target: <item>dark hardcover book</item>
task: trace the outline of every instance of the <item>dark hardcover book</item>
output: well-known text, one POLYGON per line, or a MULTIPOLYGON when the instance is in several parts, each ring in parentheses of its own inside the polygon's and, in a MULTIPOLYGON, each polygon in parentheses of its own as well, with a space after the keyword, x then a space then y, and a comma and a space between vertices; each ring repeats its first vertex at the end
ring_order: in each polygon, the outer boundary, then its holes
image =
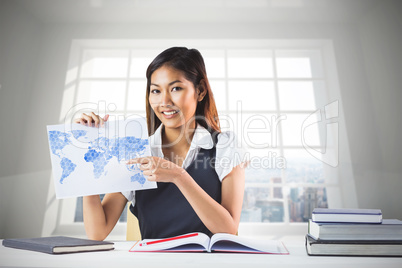
POLYGON ((325 240, 402 240, 402 221, 394 219, 385 219, 379 224, 348 223, 326 223, 309 221, 308 229, 308 233, 313 237, 318 240, 320 239, 325 240))
POLYGON ((402 240, 317 240, 310 236, 311 235, 306 235, 306 241, 305 245, 307 254, 313 256, 318 255, 331 256, 402 256, 402 240))
POLYGON ((381 210, 377 209, 335 209, 319 208, 315 208, 312 213, 312 220, 316 222, 337 222, 360 223, 382 223, 382 214, 381 210))
POLYGON ((42 252, 51 254, 72 253, 94 251, 110 250, 114 249, 114 243, 110 242, 103 241, 99 241, 69 237, 61 236, 57 236, 53 237, 30 238, 24 239, 6 239, 2 241, 3 246, 12 248, 28 250, 42 252))

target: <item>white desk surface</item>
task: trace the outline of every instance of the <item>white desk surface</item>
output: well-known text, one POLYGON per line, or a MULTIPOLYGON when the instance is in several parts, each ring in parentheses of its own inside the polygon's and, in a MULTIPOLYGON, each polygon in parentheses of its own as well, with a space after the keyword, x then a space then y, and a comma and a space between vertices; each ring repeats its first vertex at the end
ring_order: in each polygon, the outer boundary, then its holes
POLYGON ((44 253, 8 248, 0 245, 0 267, 116 267, 137 267, 141 268, 156 267, 160 268, 197 267, 207 268, 238 267, 254 268, 261 267, 310 267, 329 268, 334 267, 338 268, 351 267, 357 268, 364 267, 377 267, 386 268, 395 267, 402 268, 402 257, 338 257, 308 256, 306 253, 304 243, 304 237, 285 237, 281 239, 291 254, 287 255, 247 254, 203 253, 132 253, 128 251, 134 243, 125 241, 123 242, 115 242, 115 250, 110 251, 57 255, 53 255, 44 253))

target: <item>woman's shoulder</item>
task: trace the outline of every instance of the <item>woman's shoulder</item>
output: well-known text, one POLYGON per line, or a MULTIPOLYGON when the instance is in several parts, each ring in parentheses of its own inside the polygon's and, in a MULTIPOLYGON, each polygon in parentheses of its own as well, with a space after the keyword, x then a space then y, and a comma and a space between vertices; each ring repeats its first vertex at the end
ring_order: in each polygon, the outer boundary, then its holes
POLYGON ((218 141, 216 145, 216 161, 215 168, 221 181, 222 181, 227 174, 229 174, 231 170, 239 164, 247 162, 249 156, 246 149, 243 146, 242 141, 238 137, 235 132, 231 131, 225 131, 218 134, 218 141))
POLYGON ((218 134, 216 147, 220 149, 224 149, 236 147, 242 148, 241 140, 238 139, 238 137, 234 131, 229 131, 231 130, 227 131, 223 131, 218 134))

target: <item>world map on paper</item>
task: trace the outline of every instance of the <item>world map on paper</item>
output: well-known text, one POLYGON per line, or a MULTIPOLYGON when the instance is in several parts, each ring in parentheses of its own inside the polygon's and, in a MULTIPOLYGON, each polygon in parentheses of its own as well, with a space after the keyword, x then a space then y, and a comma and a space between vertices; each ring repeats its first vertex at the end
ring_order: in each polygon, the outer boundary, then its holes
POLYGON ((127 160, 151 155, 146 120, 138 120, 106 122, 105 127, 84 126, 79 124, 47 126, 50 154, 57 198, 64 198, 106 193, 142 190, 156 188, 156 183, 147 180, 137 165, 126 165, 127 160))
MULTIPOLYGON (((115 138, 111 139, 103 137, 100 137, 88 143, 88 149, 82 157, 85 161, 93 164, 93 174, 95 178, 99 178, 102 175, 106 175, 105 167, 109 164, 109 161, 114 157, 119 163, 122 157, 121 153, 125 154, 123 159, 131 158, 129 156, 135 156, 142 155, 146 148, 145 147, 148 143, 148 139, 143 139, 132 137, 115 138)), ((73 137, 77 139, 81 137, 86 137, 88 131, 80 130, 73 130, 69 132, 55 131, 49 131, 49 141, 51 152, 60 159, 60 165, 62 172, 59 182, 62 184, 65 179, 68 178, 71 173, 73 173, 77 165, 64 154, 63 151, 67 146, 72 146, 70 139, 73 137)), ((146 182, 146 178, 138 173, 130 177, 132 182, 137 181, 142 185, 146 182)), ((132 170, 132 166, 126 166, 127 170, 132 170)))

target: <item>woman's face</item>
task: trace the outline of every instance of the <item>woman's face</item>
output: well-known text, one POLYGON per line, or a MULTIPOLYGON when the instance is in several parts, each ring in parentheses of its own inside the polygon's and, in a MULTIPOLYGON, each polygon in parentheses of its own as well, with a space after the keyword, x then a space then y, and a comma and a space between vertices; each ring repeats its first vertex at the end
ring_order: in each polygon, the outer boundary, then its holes
POLYGON ((178 128, 191 121, 190 127, 195 128, 195 120, 193 120, 197 106, 198 98, 197 90, 194 87, 193 83, 186 79, 182 72, 168 66, 162 66, 151 74, 151 81, 149 99, 150 104, 156 115, 167 128, 178 128))

